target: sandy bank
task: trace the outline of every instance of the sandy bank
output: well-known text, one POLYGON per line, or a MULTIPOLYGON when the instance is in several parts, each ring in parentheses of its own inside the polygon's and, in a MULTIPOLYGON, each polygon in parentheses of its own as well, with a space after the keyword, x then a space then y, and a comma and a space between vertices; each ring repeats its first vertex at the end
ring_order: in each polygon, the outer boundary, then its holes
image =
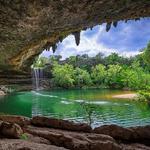
POLYGON ((112 98, 116 98, 127 99, 132 99, 137 97, 137 94, 136 93, 132 93, 130 94, 124 94, 116 95, 112 96, 112 98))

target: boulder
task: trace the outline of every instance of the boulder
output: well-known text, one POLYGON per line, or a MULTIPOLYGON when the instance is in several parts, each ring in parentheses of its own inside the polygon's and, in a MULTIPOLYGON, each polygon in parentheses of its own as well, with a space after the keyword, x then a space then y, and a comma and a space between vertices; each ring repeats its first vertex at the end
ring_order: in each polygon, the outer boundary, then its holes
POLYGON ((31 120, 31 123, 36 126, 47 127, 61 129, 73 131, 87 132, 91 132, 91 127, 88 125, 84 123, 80 123, 82 124, 78 123, 78 124, 70 121, 64 120, 59 119, 51 118, 36 116, 37 117, 33 117, 31 120))
POLYGON ((150 125, 146 125, 148 126, 143 126, 131 127, 128 129, 133 130, 134 133, 133 138, 136 140, 149 139, 150 139, 150 125))
POLYGON ((117 125, 104 125, 99 127, 98 127, 93 130, 93 132, 99 134, 103 134, 108 135, 116 139, 123 140, 132 140, 133 136, 133 132, 134 133, 132 129, 126 128, 121 127, 117 125))
POLYGON ((10 123, 6 122, 2 122, 0 126, 0 132, 4 137, 13 138, 20 138, 20 137, 23 133, 23 131, 19 125, 17 124, 10 123))
POLYGON ((36 127, 32 126, 28 126, 28 128, 26 128, 26 132, 35 136, 41 137, 46 139, 50 141, 53 145, 62 146, 71 150, 104 150, 105 147, 106 149, 110 150, 119 150, 121 149, 118 143, 111 137, 107 135, 91 133, 78 132, 72 131, 63 130, 50 128, 36 127))
POLYGON ((30 124, 30 119, 26 117, 13 115, 0 115, 0 120, 6 122, 15 123, 21 126, 25 126, 30 124))
POLYGON ((58 146, 62 146, 66 148, 70 148, 69 149, 74 147, 74 141, 72 137, 64 134, 62 133, 61 133, 54 131, 52 132, 46 129, 46 131, 43 127, 43 129, 37 128, 28 128, 26 131, 31 134, 35 136, 41 137, 50 141, 50 143, 52 143, 54 145, 58 146))

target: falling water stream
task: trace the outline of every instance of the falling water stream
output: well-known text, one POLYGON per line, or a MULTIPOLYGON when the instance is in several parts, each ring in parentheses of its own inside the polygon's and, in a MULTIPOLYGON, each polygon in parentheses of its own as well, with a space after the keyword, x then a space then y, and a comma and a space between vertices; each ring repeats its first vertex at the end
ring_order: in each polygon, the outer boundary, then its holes
POLYGON ((33 68, 32 71, 32 77, 33 89, 39 91, 37 90, 42 90, 43 89, 42 84, 43 78, 44 80, 44 75, 43 68, 33 68))

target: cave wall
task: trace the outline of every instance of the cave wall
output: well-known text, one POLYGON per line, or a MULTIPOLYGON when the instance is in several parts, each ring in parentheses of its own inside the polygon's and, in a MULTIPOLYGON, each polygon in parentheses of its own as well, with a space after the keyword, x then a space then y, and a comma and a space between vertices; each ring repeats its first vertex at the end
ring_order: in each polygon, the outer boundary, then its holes
POLYGON ((121 20, 136 19, 142 17, 150 17, 150 0, 82 0, 35 0, 0 0, 0 73, 5 75, 8 71, 11 72, 24 72, 28 71, 35 57, 41 53, 45 49, 50 49, 51 45, 55 51, 55 45, 60 39, 60 41, 68 35, 74 33, 78 33, 78 31, 106 22, 108 23, 107 29, 109 29, 112 22, 117 23, 115 22, 121 20))

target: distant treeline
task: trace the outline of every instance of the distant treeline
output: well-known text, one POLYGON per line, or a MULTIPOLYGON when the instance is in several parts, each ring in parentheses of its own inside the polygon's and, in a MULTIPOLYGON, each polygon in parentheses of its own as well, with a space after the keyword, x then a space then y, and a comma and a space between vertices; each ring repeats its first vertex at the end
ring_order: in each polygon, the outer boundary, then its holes
POLYGON ((60 55, 56 56, 50 56, 49 58, 43 57, 41 57, 37 58, 37 59, 33 65, 33 67, 43 67, 47 66, 46 69, 52 74, 51 83, 56 87, 69 88, 78 87, 82 88, 83 87, 91 87, 112 88, 116 88, 139 89, 149 89, 150 85, 150 49, 150 42, 147 47, 144 49, 142 53, 133 57, 126 57, 120 56, 116 53, 113 53, 108 56, 104 56, 102 53, 98 53, 97 55, 93 57, 89 57, 87 54, 74 56, 70 56, 70 57, 64 60, 61 60, 62 57, 60 55), (49 68, 49 64, 51 64, 51 69, 49 68))

